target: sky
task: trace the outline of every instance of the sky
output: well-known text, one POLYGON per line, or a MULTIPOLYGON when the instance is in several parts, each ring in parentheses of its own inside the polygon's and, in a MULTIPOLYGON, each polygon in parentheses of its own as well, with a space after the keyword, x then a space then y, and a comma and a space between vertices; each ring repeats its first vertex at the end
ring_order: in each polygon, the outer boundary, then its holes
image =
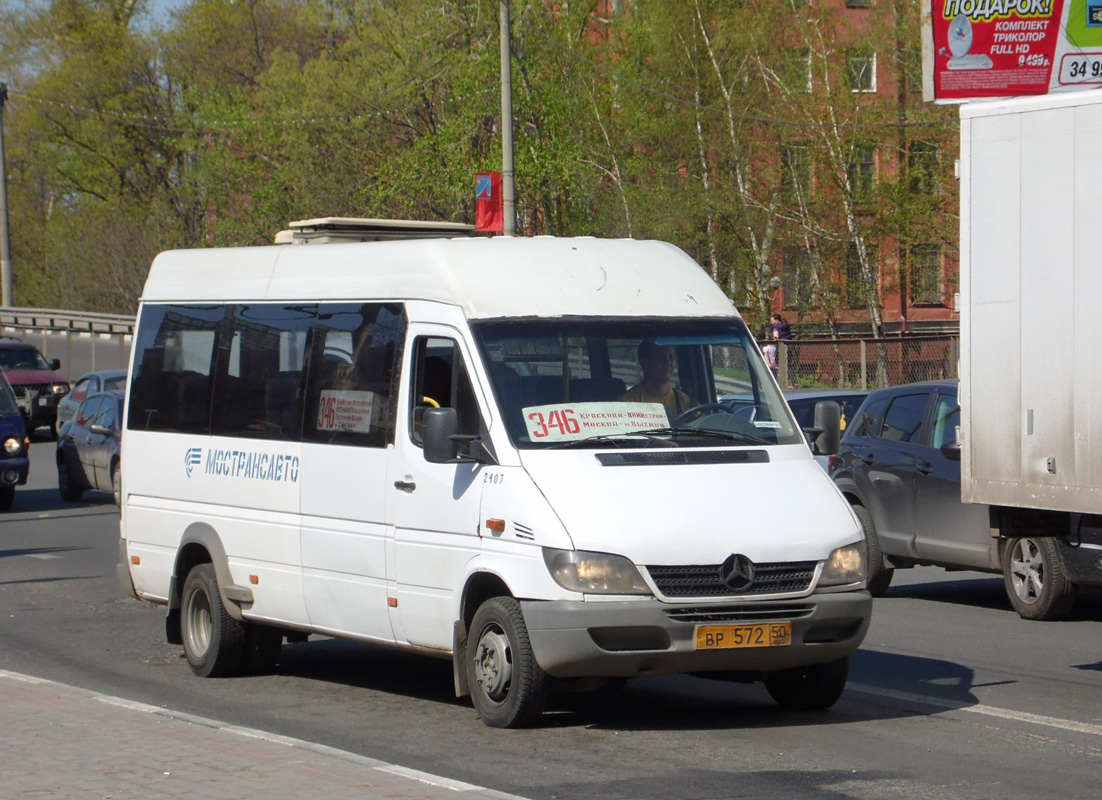
POLYGON ((157 21, 163 23, 167 22, 169 17, 169 12, 185 5, 188 0, 149 0, 149 4, 152 12, 157 21))

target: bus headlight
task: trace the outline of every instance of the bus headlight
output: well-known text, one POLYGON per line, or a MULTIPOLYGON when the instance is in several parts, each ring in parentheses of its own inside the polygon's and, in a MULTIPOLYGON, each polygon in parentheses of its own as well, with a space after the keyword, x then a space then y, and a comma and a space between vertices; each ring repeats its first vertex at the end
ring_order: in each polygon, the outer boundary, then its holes
POLYGON ((849 584, 864 582, 867 576, 867 554, 866 542, 862 541, 836 549, 826 561, 819 582, 819 586, 827 586, 849 584))
POLYGON ((580 551, 572 551, 543 548, 544 561, 557 584, 571 591, 595 594, 647 594, 651 593, 635 565, 628 559, 617 555, 580 551))

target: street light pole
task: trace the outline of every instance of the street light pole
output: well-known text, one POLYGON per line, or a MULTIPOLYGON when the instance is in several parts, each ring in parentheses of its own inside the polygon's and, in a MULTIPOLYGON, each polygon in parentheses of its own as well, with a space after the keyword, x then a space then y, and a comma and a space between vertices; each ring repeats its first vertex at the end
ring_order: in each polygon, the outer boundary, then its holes
POLYGON ((0 307, 13 307, 13 278, 11 260, 8 220, 6 162, 4 151, 3 118, 3 109, 8 97, 8 91, 6 82, 0 82, 0 290, 0 307))
POLYGON ((515 234, 515 177, 513 157, 512 96, 510 26, 510 11, 509 0, 499 0, 500 24, 502 135, 502 187, 503 209, 503 235, 510 236, 515 234))

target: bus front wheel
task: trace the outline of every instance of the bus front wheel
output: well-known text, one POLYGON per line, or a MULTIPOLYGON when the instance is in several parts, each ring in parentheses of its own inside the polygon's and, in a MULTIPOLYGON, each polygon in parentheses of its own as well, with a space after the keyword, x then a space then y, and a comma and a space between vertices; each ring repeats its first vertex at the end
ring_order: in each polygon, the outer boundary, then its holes
POLYGON ((549 680, 535 658, 520 605, 514 598, 506 596, 492 597, 479 607, 471 623, 467 649, 467 675, 473 703, 482 720, 490 727, 513 728, 532 723, 540 716, 546 704, 549 690, 549 680))

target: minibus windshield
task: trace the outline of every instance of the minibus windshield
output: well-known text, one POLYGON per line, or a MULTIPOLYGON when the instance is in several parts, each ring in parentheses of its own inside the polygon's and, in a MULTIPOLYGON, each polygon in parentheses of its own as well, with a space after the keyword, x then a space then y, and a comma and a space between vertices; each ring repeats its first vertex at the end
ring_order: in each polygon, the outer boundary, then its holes
POLYGON ((506 320, 475 323, 471 325, 489 372, 493 389, 512 441, 520 449, 580 447, 693 447, 756 446, 800 443, 803 436, 790 414, 749 331, 740 319, 655 319, 605 318, 600 320, 563 318, 554 320, 506 320))

